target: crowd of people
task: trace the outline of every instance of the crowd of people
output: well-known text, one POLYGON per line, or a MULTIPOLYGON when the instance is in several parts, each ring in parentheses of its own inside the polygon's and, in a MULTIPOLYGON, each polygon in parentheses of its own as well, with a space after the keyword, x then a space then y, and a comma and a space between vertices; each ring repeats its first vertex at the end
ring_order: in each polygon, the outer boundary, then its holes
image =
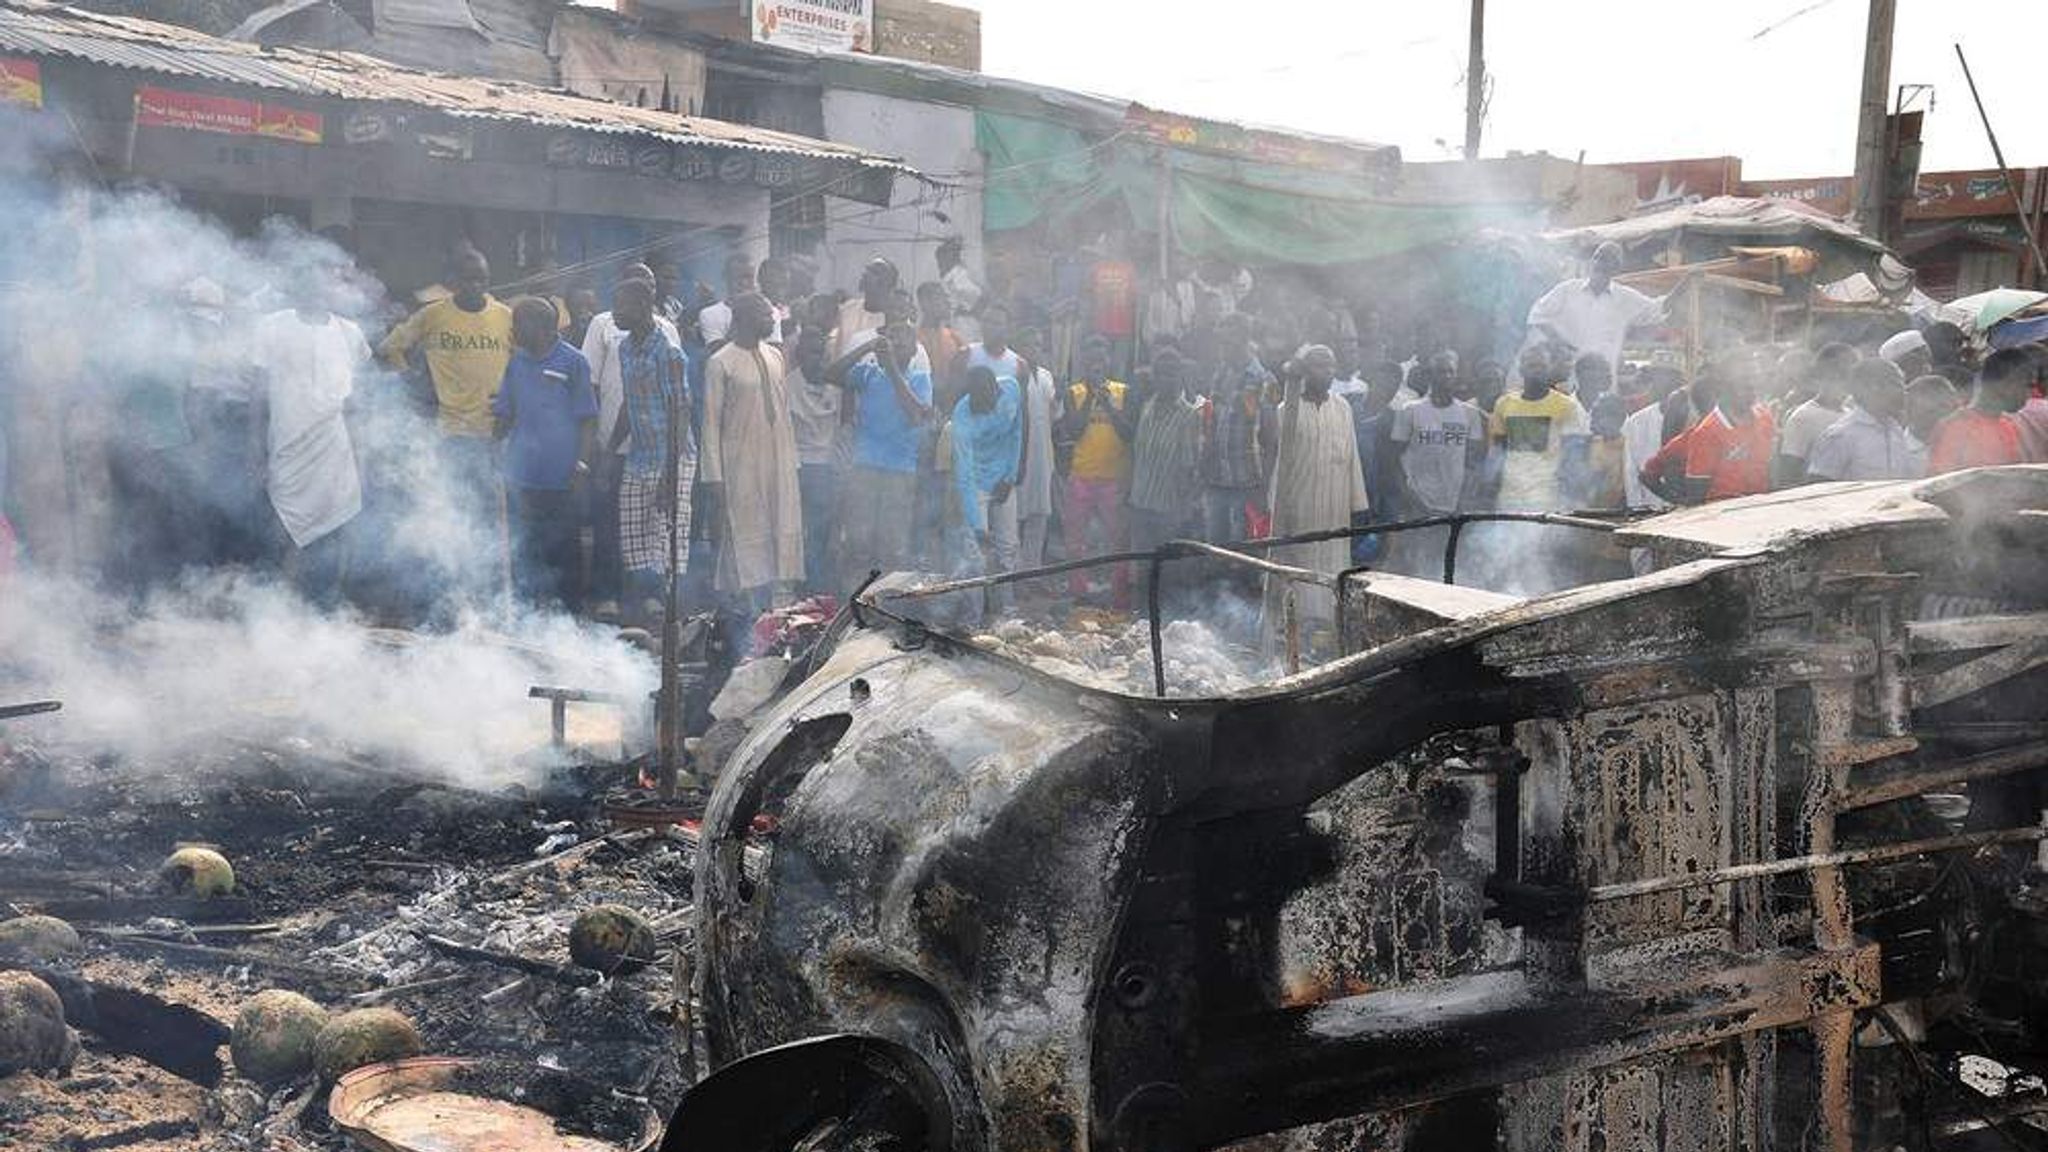
MULTIPOLYGON (((455 512, 497 529, 506 596, 633 624, 658 619, 673 570, 693 609, 715 606, 742 620, 799 595, 845 596, 873 571, 994 574, 1191 538, 1221 544, 1495 510, 1645 509, 1716 501, 1809 482, 1905 479, 1971 467, 2048 459, 2048 347, 1976 353, 1951 324, 1904 330, 1876 347, 1724 345, 1689 376, 1665 353, 1636 363, 1624 354, 1632 330, 1664 321, 1668 303, 1616 283, 1621 253, 1609 245, 1532 307, 1523 351, 1512 366, 1417 346, 1404 362, 1364 344, 1338 308, 1283 326, 1256 315, 1237 276, 1205 264, 1182 323, 1137 345, 1124 330, 1084 332, 1065 361, 1047 354, 1047 333, 965 272, 955 245, 946 278, 912 286, 888 260, 870 261, 850 294, 818 289, 781 260, 728 260, 723 291, 680 300, 672 272, 636 262, 619 268, 607 302, 586 288, 499 301, 485 257, 460 250, 434 297, 373 343, 331 298, 352 270, 314 267, 250 333, 235 368, 143 382, 126 397, 110 465, 116 514, 114 579, 141 587, 193 565, 277 561, 310 598, 326 605, 369 596, 350 559, 381 546, 364 498, 389 467, 352 419, 368 379, 414 379, 437 432, 431 452, 455 512)), ((1272 559, 1330 574, 1361 564, 1430 577, 1439 570, 1447 526, 1275 547, 1272 559)), ((1008 612, 1017 597, 1132 608, 1132 568, 1111 565, 987 591, 984 612, 1008 612)), ((193 342, 222 344, 220 289, 197 281, 180 301, 193 342)), ((1287 610, 1312 618, 1331 609, 1308 600, 1287 610)))

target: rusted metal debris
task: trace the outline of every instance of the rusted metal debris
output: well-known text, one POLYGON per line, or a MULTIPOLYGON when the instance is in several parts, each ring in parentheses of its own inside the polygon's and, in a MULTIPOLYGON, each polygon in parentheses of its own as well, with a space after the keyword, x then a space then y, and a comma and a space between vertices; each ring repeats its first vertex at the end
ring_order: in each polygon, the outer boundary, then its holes
POLYGON ((1692 1152, 1781 1147, 1788 1131, 1835 1150, 1889 1146, 1912 1126, 1883 1078, 1909 1067, 1891 1050, 1858 1047, 1857 1026, 1881 1002, 1973 1010, 1956 992, 2001 980, 2025 997, 2027 959, 1971 950, 1994 907, 2023 935, 2032 914, 2013 896, 2041 835, 2039 712, 2048 677, 2040 652, 2048 575, 2038 559, 2048 468, 2008 468, 1907 484, 1816 486, 1615 527, 1614 544, 1654 554, 1657 570, 1525 601, 1361 571, 1332 575, 1343 621, 1337 658, 1226 695, 1174 696, 1161 676, 1137 692, 1069 681, 921 613, 921 598, 970 588, 877 582, 730 760, 705 814, 697 886, 701 1011, 715 1073, 682 1110, 669 1147, 773 1084, 786 1144, 761 1139, 718 1147, 787 1148, 870 1114, 941 1116, 921 1146, 976 1152, 1149 1152, 1216 1147, 1481 1147, 1692 1152))

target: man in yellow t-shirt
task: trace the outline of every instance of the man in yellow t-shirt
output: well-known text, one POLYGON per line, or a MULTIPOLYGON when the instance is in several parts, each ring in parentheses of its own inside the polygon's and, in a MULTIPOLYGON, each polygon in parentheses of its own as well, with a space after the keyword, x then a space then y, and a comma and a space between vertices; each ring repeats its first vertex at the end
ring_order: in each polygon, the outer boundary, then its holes
POLYGON ((1553 387, 1571 367, 1550 356, 1542 344, 1524 351, 1520 365, 1524 386, 1520 393, 1502 396, 1489 417, 1489 440, 1503 453, 1497 507, 1504 511, 1557 512, 1565 507, 1562 477, 1572 471, 1571 457, 1583 458, 1591 427, 1587 413, 1573 397, 1553 387))
MULTIPOLYGON (((386 336, 379 350, 383 358, 401 370, 415 349, 423 357, 435 394, 440 435, 437 454, 449 499, 467 516, 471 528, 499 535, 499 548, 510 547, 502 535, 492 407, 514 346, 511 308, 488 295, 489 268, 484 256, 472 249, 460 253, 453 262, 450 297, 426 304, 386 336)), ((482 598, 488 591, 482 582, 487 566, 473 566, 471 587, 455 589, 454 601, 482 598)))
MULTIPOLYGON (((1086 341, 1080 353, 1081 379, 1069 387, 1066 412, 1060 420, 1060 436, 1072 444, 1063 514, 1065 548, 1070 559, 1119 550, 1123 545, 1122 482, 1128 471, 1131 444, 1135 434, 1135 421, 1129 408, 1126 384, 1106 378, 1110 347, 1105 339, 1095 335, 1086 341), (1089 525, 1099 524, 1103 538, 1102 547, 1091 554, 1087 546, 1089 525)), ((1114 604, 1120 610, 1129 608, 1129 572, 1120 564, 1112 572, 1114 604)), ((1087 571, 1079 568, 1069 574, 1069 594, 1078 600, 1087 593, 1087 571)))
POLYGON ((473 438, 488 444, 494 432, 491 405, 513 350, 511 308, 488 295, 489 269, 485 257, 471 249, 457 257, 451 297, 424 305, 386 337, 379 351, 394 367, 403 368, 407 357, 416 349, 422 353, 436 396, 439 426, 444 436, 473 438))

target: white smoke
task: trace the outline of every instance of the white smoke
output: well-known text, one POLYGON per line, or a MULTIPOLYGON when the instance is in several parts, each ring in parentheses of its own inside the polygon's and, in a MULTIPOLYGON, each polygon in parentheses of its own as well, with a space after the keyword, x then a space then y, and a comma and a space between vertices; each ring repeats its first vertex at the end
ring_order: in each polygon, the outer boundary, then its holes
POLYGON ((547 742, 547 705, 526 698, 529 685, 556 684, 644 700, 657 679, 646 655, 566 616, 508 610, 496 502, 468 498, 441 466, 432 418, 413 405, 400 378, 377 370, 357 381, 353 430, 369 506, 357 522, 351 588, 374 590, 379 615, 433 622, 437 632, 381 632, 349 612, 318 612, 290 592, 274 560, 240 570, 197 570, 141 596, 108 587, 109 561, 119 549, 104 480, 108 446, 129 431, 125 397, 133 379, 189 379, 248 370, 238 359, 257 318, 290 305, 313 277, 336 312, 352 318, 374 344, 388 323, 380 287, 328 241, 276 220, 244 238, 156 193, 34 178, 0 178, 0 433, 0 493, 24 540, 21 570, 0 580, 0 703, 58 697, 63 713, 9 727, 147 763, 239 737, 301 736, 316 748, 369 757, 485 785, 517 777, 512 758, 547 742), (203 335, 186 310, 188 288, 202 278, 220 287, 226 307, 217 335, 203 335))
POLYGON ((53 698, 63 701, 63 712, 9 726, 15 732, 46 735, 72 747, 109 752, 139 764, 166 762, 229 746, 234 739, 302 742, 317 754, 370 760, 484 787, 529 779, 549 733, 548 706, 526 695, 537 684, 593 689, 644 702, 658 680, 650 659, 604 632, 561 616, 524 616, 506 633, 474 623, 443 633, 400 633, 374 629, 349 616, 318 613, 275 581, 226 573, 200 578, 137 606, 86 589, 79 581, 27 577, 10 586, 0 620, 0 702, 53 698))

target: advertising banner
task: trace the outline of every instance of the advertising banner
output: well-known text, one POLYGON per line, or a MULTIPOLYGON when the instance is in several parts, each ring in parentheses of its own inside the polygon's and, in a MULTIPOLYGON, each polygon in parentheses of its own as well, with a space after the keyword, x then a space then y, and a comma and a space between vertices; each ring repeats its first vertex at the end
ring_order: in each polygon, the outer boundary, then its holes
POLYGON ((39 64, 35 61, 0 57, 0 102, 40 109, 44 103, 39 64))
POLYGON ((146 86, 137 90, 135 120, 138 126, 167 127, 234 135, 254 134, 259 106, 253 101, 146 86))
POLYGON ((871 52, 874 44, 874 0, 752 0, 751 28, 754 41, 803 51, 824 52, 871 52))
POLYGON ((138 89, 135 96, 135 123, 144 127, 166 127, 231 135, 256 135, 314 145, 322 141, 323 119, 320 114, 283 106, 263 104, 248 100, 145 86, 138 89))

